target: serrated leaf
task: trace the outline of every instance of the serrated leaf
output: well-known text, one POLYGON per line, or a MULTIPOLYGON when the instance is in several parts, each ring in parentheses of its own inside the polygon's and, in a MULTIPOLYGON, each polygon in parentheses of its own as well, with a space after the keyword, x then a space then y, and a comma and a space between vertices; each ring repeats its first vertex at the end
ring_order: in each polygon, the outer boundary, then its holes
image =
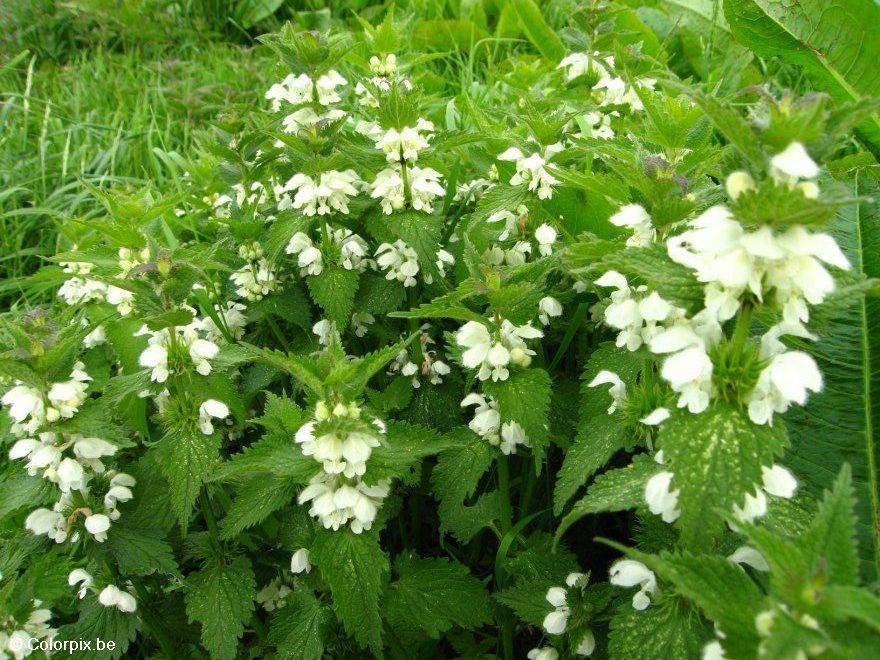
POLYGON ((202 625, 201 641, 213 660, 233 660, 237 653, 238 641, 244 631, 244 625, 253 613, 256 588, 255 578, 250 562, 247 558, 239 556, 227 561, 211 560, 200 570, 187 576, 185 581, 186 593, 186 611, 189 622, 198 622, 202 625))
POLYGON ((356 293, 358 288, 358 275, 356 271, 334 267, 324 269, 320 274, 308 277, 306 281, 313 298, 323 310, 326 318, 334 322, 340 334, 345 329, 350 321, 356 293))
POLYGON ((490 467, 495 456, 493 448, 484 440, 466 428, 459 428, 446 435, 455 442, 455 447, 441 453, 433 470, 431 478, 434 495, 442 502, 460 504, 473 495, 482 476, 490 467))
POLYGON ((132 614, 121 612, 114 607, 105 607, 99 604, 96 597, 89 597, 81 609, 79 619, 74 623, 61 626, 55 639, 59 642, 83 640, 102 640, 106 642, 115 642, 113 650, 98 650, 94 641, 89 649, 66 654, 65 657, 81 660, 114 660, 125 655, 131 642, 135 639, 139 625, 139 618, 132 614))
POLYGON ((25 507, 35 508, 40 505, 49 503, 56 499, 57 495, 50 483, 44 479, 20 473, 10 476, 0 483, 0 521, 9 514, 25 507))
POLYGON ((697 281, 692 271, 670 260, 666 253, 665 247, 656 246, 651 248, 630 248, 606 255, 603 260, 604 268, 617 270, 630 278, 634 278, 656 291, 665 299, 675 305, 692 312, 701 309, 703 305, 703 285, 697 281))
POLYGON ((526 431, 535 459, 536 474, 540 473, 540 466, 547 443, 548 431, 547 426, 551 392, 551 378, 545 370, 537 368, 530 368, 521 370, 512 370, 507 380, 495 382, 485 381, 482 386, 485 393, 492 396, 497 401, 502 423, 516 421, 526 431))
POLYGON ((596 478, 584 497, 573 506, 571 510, 562 520, 556 533, 557 538, 561 537, 572 525, 586 515, 604 512, 626 510, 642 506, 645 501, 645 487, 649 478, 662 469, 654 460, 644 454, 634 456, 633 462, 626 467, 607 471, 596 478))
POLYGON ((319 660, 323 655, 325 642, 333 616, 329 607, 320 603, 310 592, 296 590, 286 597, 287 604, 272 617, 269 630, 269 641, 276 646, 277 656, 283 660, 319 660))
POLYGON ((848 466, 843 467, 832 491, 826 491, 825 496, 820 504, 809 529, 802 540, 804 549, 811 563, 811 573, 822 569, 831 584, 850 586, 856 585, 858 581, 858 557, 855 539, 855 504, 850 471, 848 466))
POLYGON ((411 467, 424 458, 441 452, 457 445, 456 441, 431 429, 402 422, 388 422, 385 443, 373 450, 367 465, 367 469, 362 479, 368 484, 372 484, 383 479, 401 476, 411 467))
POLYGON ((248 479, 261 475, 278 477, 290 483, 306 483, 316 472, 318 467, 312 458, 303 456, 301 451, 293 440, 293 432, 286 436, 282 434, 268 435, 247 447, 240 453, 232 456, 230 460, 217 466, 210 476, 210 481, 239 481, 248 479))
MULTIPOLYGON (((252 478, 237 491, 232 504, 229 508, 221 526, 221 538, 232 539, 246 529, 259 523, 272 513, 292 502, 303 480, 263 473, 252 478)), ((298 447, 288 445, 288 452, 300 452, 298 447)), ((316 472, 313 465, 311 472, 316 472)))
POLYGON ((653 605, 642 611, 635 610, 628 601, 624 601, 616 615, 611 619, 608 646, 610 657, 632 660, 679 660, 683 658, 700 658, 702 646, 711 638, 711 632, 685 605, 674 601, 666 603, 661 607, 653 605))
POLYGON ((678 411, 662 425, 657 439, 659 448, 663 450, 674 475, 671 488, 680 490, 679 503, 681 515, 677 522, 685 547, 704 548, 724 526, 724 517, 730 515, 734 506, 742 506, 746 493, 754 493, 757 485, 762 483, 761 466, 770 466, 788 443, 783 425, 778 421, 772 427, 754 425, 745 413, 734 405, 718 402, 699 415, 678 411))
POLYGON ((379 603, 383 575, 387 573, 389 566, 387 556, 380 547, 377 535, 368 533, 355 534, 346 528, 336 531, 319 529, 311 549, 311 560, 329 586, 333 597, 334 610, 348 633, 354 637, 363 647, 367 647, 378 656, 382 655, 381 621, 379 603))
POLYGON ((630 439, 621 425, 618 416, 606 413, 612 399, 606 387, 591 388, 587 386, 601 370, 611 370, 629 384, 634 384, 643 360, 641 356, 615 347, 611 342, 600 345, 592 354, 582 375, 581 394, 581 408, 577 434, 574 442, 567 451, 561 468, 557 474, 554 496, 554 514, 559 515, 566 504, 582 485, 630 439))
POLYGON ((115 560, 120 573, 124 575, 146 576, 155 573, 170 575, 177 575, 179 571, 172 549, 161 530, 130 526, 125 516, 120 522, 113 525, 109 531, 106 543, 115 560))
POLYGON ((416 557, 403 556, 395 563, 399 578, 388 586, 382 609, 390 621, 400 622, 407 627, 421 629, 430 637, 437 638, 454 626, 473 629, 490 622, 492 618, 491 605, 488 594, 483 584, 469 573, 467 567, 441 558, 423 559, 416 557))
POLYGON ((172 506, 181 525, 186 526, 194 503, 200 489, 212 474, 219 460, 220 440, 216 433, 210 436, 193 431, 167 434, 155 445, 154 450, 158 455, 157 465, 168 482, 172 506))

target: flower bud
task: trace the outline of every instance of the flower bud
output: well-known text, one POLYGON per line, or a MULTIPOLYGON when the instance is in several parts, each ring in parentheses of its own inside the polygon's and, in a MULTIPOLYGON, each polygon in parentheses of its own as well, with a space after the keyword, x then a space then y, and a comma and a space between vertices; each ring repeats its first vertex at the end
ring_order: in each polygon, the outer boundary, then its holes
POLYGON ((772 628, 775 620, 776 614, 774 610, 767 610, 759 613, 755 618, 755 625, 758 635, 765 638, 770 636, 772 632, 772 628))
POLYGON ((737 199, 742 193, 755 190, 756 186, 755 182, 751 175, 744 171, 735 171, 728 176, 725 184, 727 193, 731 199, 737 199))
POLYGON ((340 402, 336 404, 336 405, 333 409, 333 415, 339 417, 344 417, 348 416, 348 407, 344 404, 340 402))
POLYGON ((510 350, 510 359, 512 363, 524 367, 528 367, 531 363, 531 356, 526 353, 523 349, 517 347, 510 350))
POLYGON ((817 199, 820 191, 818 185, 814 182, 810 181, 806 181, 797 185, 797 189, 801 191, 804 196, 808 199, 817 199))
POLYGON ((329 408, 324 400, 322 400, 317 402, 315 409, 315 418, 319 421, 323 421, 329 418, 330 414, 329 408))

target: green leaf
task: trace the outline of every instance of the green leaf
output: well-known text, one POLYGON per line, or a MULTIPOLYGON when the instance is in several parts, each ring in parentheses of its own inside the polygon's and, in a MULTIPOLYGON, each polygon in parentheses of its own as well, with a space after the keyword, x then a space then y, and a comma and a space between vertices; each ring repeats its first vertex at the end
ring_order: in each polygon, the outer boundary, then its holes
POLYGON ((439 510, 441 522, 441 532, 452 530, 455 526, 452 521, 460 520, 460 513, 466 500, 474 494, 481 478, 493 463, 495 452, 491 445, 468 429, 463 427, 450 432, 447 436, 456 443, 454 447, 440 454, 431 476, 432 489, 436 498, 440 500, 439 510))
POLYGON ((240 453, 235 455, 228 461, 219 465, 210 476, 210 481, 243 481, 261 475, 265 478, 278 477, 289 483, 305 484, 314 475, 318 467, 312 458, 303 456, 301 450, 293 441, 293 432, 288 435, 268 435, 247 447, 240 453))
POLYGON ((158 455, 157 464, 168 482, 172 506, 181 525, 185 527, 188 521, 192 507, 202 485, 210 478, 219 459, 220 438, 215 434, 208 436, 195 431, 185 431, 178 433, 167 433, 156 445, 154 450, 158 455))
POLYGON ((311 549, 311 561, 318 567, 332 594, 334 610, 348 632, 363 646, 369 648, 376 656, 382 657, 381 621, 379 603, 383 576, 388 570, 388 558, 380 547, 377 535, 368 533, 355 534, 347 528, 336 531, 319 529, 311 549))
POLYGON ((587 386, 602 369, 615 372, 628 384, 633 385, 641 366, 642 358, 636 354, 615 347, 613 343, 608 342, 603 344, 592 353, 582 375, 581 393, 582 403, 577 435, 573 444, 567 451, 561 468, 557 474, 554 496, 554 514, 559 515, 566 504, 582 485, 620 449, 630 440, 620 423, 618 415, 608 415, 607 410, 612 401, 606 387, 591 388, 587 386))
POLYGON ((106 660, 119 658, 126 654, 130 644, 135 638, 139 624, 139 618, 136 614, 124 613, 113 607, 104 607, 98 602, 96 597, 89 597, 82 606, 79 618, 75 623, 62 626, 55 638, 57 642, 92 640, 92 648, 64 655, 64 657, 80 660, 106 660), (97 640, 115 643, 113 650, 98 650, 95 645, 97 640))
POLYGON ((495 382, 486 381, 482 384, 484 392, 496 399, 502 423, 514 421, 520 424, 527 434, 535 458, 536 474, 540 473, 540 466, 547 443, 548 432, 547 428, 551 391, 551 378, 545 370, 537 368, 530 368, 521 370, 512 370, 507 380, 495 382))
POLYGON ((319 274, 307 278, 307 283, 313 298, 322 308, 327 318, 335 323, 340 333, 346 328, 351 318, 355 297, 358 287, 358 275, 356 271, 335 267, 325 269, 319 274))
POLYGON ((169 575, 177 575, 179 571, 172 549, 161 530, 149 528, 135 527, 127 524, 127 517, 123 516, 120 522, 113 524, 108 533, 106 544, 116 561, 119 572, 123 575, 145 576, 154 573, 169 575))
POLYGON ((320 603, 311 592, 296 590, 286 597, 287 604, 272 617, 269 632, 269 641, 276 646, 278 657, 283 660, 320 660, 324 652, 324 646, 333 618, 330 608, 320 603))
POLYGON ((55 491, 50 483, 44 479, 21 473, 10 476, 0 483, 0 521, 9 514, 25 507, 35 508, 39 505, 53 502, 57 496, 55 491))
POLYGON ((319 396, 323 396, 324 390, 323 379, 313 360, 301 355, 287 354, 277 351, 265 349, 243 342, 238 345, 240 350, 245 353, 251 359, 284 371, 290 374, 311 391, 319 396))
POLYGON ((440 239, 444 221, 443 218, 412 211, 406 211, 392 216, 387 223, 387 228, 396 236, 415 250, 422 274, 429 274, 435 282, 442 282, 442 278, 436 264, 438 251, 440 247, 440 239))
MULTIPOLYGON (((876 67, 880 57, 880 41, 876 37, 876 26, 880 24, 880 7, 872 0, 803 0, 793 3, 776 0, 724 0, 725 15, 736 38, 763 57, 777 57, 803 71, 818 89, 826 92, 840 102, 859 102, 866 98, 880 95, 880 70, 876 67)), ((859 132, 875 153, 880 153, 880 119, 876 115, 859 125, 859 132)))
POLYGON ((481 581, 471 575, 465 566, 440 558, 423 559, 409 556, 401 556, 395 564, 399 578, 388 586, 383 604, 383 612, 393 626, 399 623, 409 628, 420 629, 433 638, 437 638, 454 626, 473 630, 492 621, 491 603, 487 592, 481 581))
POLYGON ((238 21, 243 29, 249 29, 253 27, 258 23, 272 16, 279 7, 284 4, 284 0, 238 0, 237 13, 238 21))
MULTIPOLYGON (((784 461, 796 472, 804 490, 818 498, 824 489, 830 489, 844 463, 850 463, 856 495, 857 531, 863 578, 870 580, 876 579, 880 565, 880 480, 878 476, 880 453, 880 298, 858 296, 854 303, 839 310, 824 328, 819 342, 797 342, 797 347, 813 354, 824 379, 824 391, 811 395, 808 406, 794 408, 785 416, 792 442, 792 449, 784 461)), ((868 172, 854 176, 852 192, 858 197, 869 196, 874 199, 839 211, 830 229, 852 264, 855 274, 870 277, 880 277, 880 187, 868 172)))
POLYGON ((665 602, 662 606, 652 605, 643 611, 635 610, 628 600, 621 603, 618 613, 611 619, 608 645, 609 657, 631 660, 676 660, 700 657, 702 647, 712 634, 698 617, 693 614, 684 603, 673 601, 665 602))
POLYGON ((724 557, 717 556, 662 553, 656 566, 661 577, 673 583, 679 592, 694 603, 730 637, 725 640, 725 648, 732 657, 748 656, 758 641, 755 629, 755 617, 762 608, 763 594, 757 586, 742 568, 724 557))
POLYGON ((510 0, 509 4, 513 7, 519 19, 520 26, 532 43, 543 56, 555 65, 566 55, 566 48, 558 36, 546 22, 537 4, 532 0, 510 0))
POLYGON ((666 300, 687 310, 694 311, 702 308, 704 297, 702 284, 697 281, 692 271, 670 260, 667 255, 665 247, 656 246, 649 248, 629 248, 606 256, 603 260, 604 267, 619 271, 630 279, 634 277, 651 289, 656 291, 666 300))
POLYGON ((556 533, 557 538, 561 537, 572 525, 586 515, 604 512, 617 511, 638 508, 644 504, 645 487, 650 477, 662 470, 661 466, 644 453, 635 456, 631 464, 623 468, 610 470, 598 476, 588 490, 585 496, 573 506, 571 510, 562 520, 556 533))
POLYGON ((370 485, 383 479, 402 476, 407 470, 424 458, 456 446, 455 440, 424 427, 400 422, 388 422, 385 443, 373 450, 367 465, 367 469, 362 479, 370 485))
POLYGON ((876 631, 880 632, 880 598, 864 589, 848 586, 829 586, 822 590, 822 599, 821 604, 823 611, 830 619, 838 621, 853 619, 860 621, 870 626, 876 631))
POLYGON ((725 517, 730 515, 734 505, 742 506, 746 492, 754 493, 756 486, 762 482, 761 466, 770 466, 788 443, 783 425, 779 421, 772 427, 754 425, 745 413, 734 405, 718 402, 699 415, 677 410, 661 427, 658 437, 659 448, 663 450, 674 475, 671 488, 680 490, 679 503, 681 515, 677 523, 681 531, 685 547, 704 547, 723 529, 725 517))
POLYGON ((826 493, 807 533, 801 542, 812 564, 812 572, 820 570, 825 572, 830 583, 839 585, 850 586, 856 585, 858 581, 858 557, 855 539, 855 526, 854 495, 849 467, 844 465, 831 493, 826 493))
MULTIPOLYGON (((263 474, 254 477, 240 488, 222 523, 221 538, 232 539, 244 530, 259 523, 272 513, 292 502, 303 480, 267 474, 263 474)), ((289 443, 286 451, 293 453, 300 453, 299 448, 289 443)), ((315 471, 313 465, 311 472, 315 471)))
POLYGON ((201 642, 214 660, 233 660, 237 654, 238 640, 244 632, 244 623, 248 621, 254 610, 254 599, 256 591, 255 577, 250 562, 247 558, 239 556, 225 562, 215 558, 206 563, 202 569, 187 576, 185 583, 186 591, 186 612, 190 622, 198 622, 202 625, 201 642))

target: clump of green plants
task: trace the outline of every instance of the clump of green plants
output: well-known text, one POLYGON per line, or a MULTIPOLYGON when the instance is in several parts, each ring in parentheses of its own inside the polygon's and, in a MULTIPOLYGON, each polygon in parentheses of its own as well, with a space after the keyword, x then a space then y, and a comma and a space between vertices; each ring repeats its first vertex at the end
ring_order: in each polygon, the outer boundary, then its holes
POLYGON ((0 473, 0 650, 15 659, 95 638, 114 645, 77 651, 83 657, 162 656, 277 657, 746 658, 867 657, 880 641, 876 530, 877 498, 870 399, 876 256, 870 252, 877 183, 853 132, 871 121, 874 105, 765 86, 724 97, 725 79, 707 86, 680 79, 655 34, 627 6, 591 4, 557 34, 533 2, 510 0, 520 28, 537 50, 513 48, 504 62, 474 53, 468 85, 439 84, 436 57, 411 48, 409 19, 390 15, 355 32, 282 30, 261 39, 278 56, 277 81, 264 91, 264 110, 220 117, 174 185, 94 190, 104 211, 87 222, 63 221, 64 248, 39 278, 56 286, 55 302, 3 325, 4 464, 0 473), (856 379, 835 363, 855 361, 856 379))

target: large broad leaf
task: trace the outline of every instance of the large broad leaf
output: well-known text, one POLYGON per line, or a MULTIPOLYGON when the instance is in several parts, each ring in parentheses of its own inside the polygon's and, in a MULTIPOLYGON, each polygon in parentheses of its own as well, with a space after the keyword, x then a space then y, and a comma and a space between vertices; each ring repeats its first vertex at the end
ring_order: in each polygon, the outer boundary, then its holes
MULTIPOLYGON (((843 463, 851 464, 857 500, 857 533, 862 561, 862 574, 867 580, 877 577, 880 558, 877 524, 880 519, 880 497, 878 493, 877 450, 877 430, 880 426, 880 300, 869 297, 840 311, 823 331, 820 341, 803 347, 813 354, 824 377, 825 386, 822 392, 811 397, 808 407, 790 410, 786 420, 792 442, 792 450, 785 462, 797 472, 807 490, 818 496, 824 488, 830 489, 843 463)), ((880 276, 880 203, 866 203, 841 211, 831 228, 857 272, 872 277, 880 276)), ((854 180, 855 194, 876 197, 880 188, 868 175, 859 175, 854 180)))
POLYGON ((746 493, 754 493, 762 478, 761 467, 772 465, 787 443, 784 425, 779 420, 772 427, 754 425, 742 410, 732 404, 717 402, 703 413, 696 415, 683 411, 676 412, 662 426, 657 440, 667 459, 668 469, 673 472, 672 488, 680 490, 679 505, 682 514, 678 520, 683 546, 704 550, 723 530, 725 518, 735 505, 742 506, 746 493))
POLYGON ((566 49, 560 38, 547 23, 544 19, 538 6, 534 0, 510 0, 510 3, 519 19, 520 26, 532 43, 545 58, 555 63, 562 59, 566 53, 566 49))
MULTIPOLYGON (((856 102, 868 97, 880 95, 880 43, 876 31, 880 21, 880 6, 872 0, 801 0, 797 2, 786 0, 724 0, 724 10, 732 30, 737 39, 764 57, 776 56, 803 69, 816 87, 828 93, 839 101, 856 102)), ((875 153, 880 153, 880 117, 875 116, 859 125, 859 132, 875 153)))

